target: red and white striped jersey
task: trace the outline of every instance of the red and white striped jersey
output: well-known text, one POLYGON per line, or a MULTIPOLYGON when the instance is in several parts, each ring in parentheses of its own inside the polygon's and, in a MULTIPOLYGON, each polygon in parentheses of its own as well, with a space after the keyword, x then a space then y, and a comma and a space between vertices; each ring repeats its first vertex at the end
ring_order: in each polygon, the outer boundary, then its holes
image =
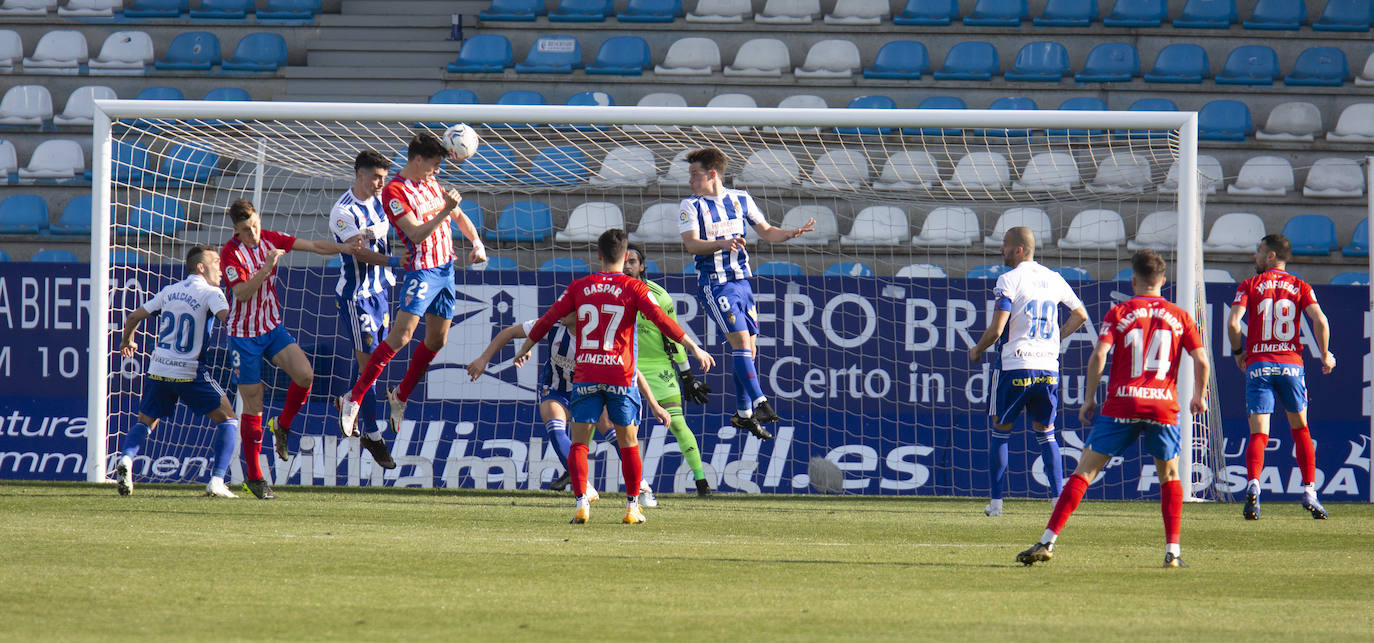
POLYGON ((221 268, 225 289, 229 292, 232 304, 226 330, 231 337, 253 338, 267 333, 281 324, 282 318, 280 305, 275 288, 275 267, 256 292, 249 299, 241 300, 232 297, 233 287, 249 280, 264 265, 266 250, 279 249, 290 253, 297 239, 293 236, 268 230, 262 230, 259 245, 251 248, 242 243, 236 236, 226 243, 221 252, 222 264, 221 268))
POLYGON ((1300 340, 1301 316, 1306 309, 1317 302, 1311 286, 1292 274, 1280 269, 1272 269, 1243 281, 1238 287, 1232 305, 1245 307, 1247 319, 1245 346, 1247 353, 1247 366, 1261 362, 1303 365, 1300 340))
MULTIPOLYGON (((381 197, 388 220, 396 228, 396 221, 407 214, 413 214, 420 225, 440 215, 444 208, 444 191, 437 181, 432 179, 418 183, 398 176, 392 178, 384 188, 381 197)), ((414 242, 397 228, 399 235, 409 251, 410 260, 403 266, 407 271, 444 266, 454 260, 451 225, 446 224, 437 226, 433 233, 417 246, 414 242)))
POLYGON ((1176 383, 1182 354, 1191 352, 1203 346, 1200 331, 1188 313, 1177 306, 1159 297, 1137 296, 1112 308, 1105 317, 1099 330, 1099 341, 1112 343, 1111 362, 1106 399, 1101 409, 1102 415, 1116 419, 1147 420, 1168 425, 1176 425, 1179 408, 1176 383))

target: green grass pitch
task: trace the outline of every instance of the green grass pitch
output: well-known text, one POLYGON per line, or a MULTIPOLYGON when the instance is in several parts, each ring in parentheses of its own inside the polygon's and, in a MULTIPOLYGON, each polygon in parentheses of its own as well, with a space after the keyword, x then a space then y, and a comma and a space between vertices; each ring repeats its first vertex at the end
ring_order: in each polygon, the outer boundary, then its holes
POLYGON ((0 639, 9 640, 786 640, 829 639, 1087 640, 1158 639, 1211 640, 1370 640, 1374 623, 1374 504, 1330 504, 1331 520, 1317 522, 1293 503, 1266 503, 1262 521, 1244 522, 1238 505, 1189 504, 1184 506, 1183 551, 1191 569, 1162 570, 1162 527, 1156 502, 1085 502, 1064 530, 1053 562, 1028 568, 1014 563, 1015 554, 1037 540, 1052 508, 1047 501, 1008 501, 1003 518, 983 517, 983 500, 749 496, 665 497, 644 526, 621 525, 623 499, 610 493, 592 508, 592 524, 572 527, 569 497, 545 493, 280 488, 278 501, 207 499, 191 486, 139 486, 132 497, 118 497, 112 485, 0 483, 0 639))

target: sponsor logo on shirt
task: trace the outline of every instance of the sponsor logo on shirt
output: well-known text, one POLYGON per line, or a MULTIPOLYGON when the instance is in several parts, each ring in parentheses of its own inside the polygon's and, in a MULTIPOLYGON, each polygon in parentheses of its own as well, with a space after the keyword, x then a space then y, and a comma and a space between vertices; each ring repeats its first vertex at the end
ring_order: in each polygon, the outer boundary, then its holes
POLYGON ((238 273, 237 269, 233 266, 227 266, 226 269, 226 275, 230 281, 236 281, 238 278, 238 273))
POLYGON ((404 212, 404 206, 400 199, 394 198, 388 201, 388 206, 394 216, 401 216, 404 212))

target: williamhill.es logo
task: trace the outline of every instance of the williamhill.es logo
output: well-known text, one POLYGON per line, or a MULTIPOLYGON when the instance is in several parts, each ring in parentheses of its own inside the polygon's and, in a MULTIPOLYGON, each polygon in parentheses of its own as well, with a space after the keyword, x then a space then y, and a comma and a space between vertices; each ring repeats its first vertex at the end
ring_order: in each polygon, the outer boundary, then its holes
MULTIPOLYGON (((508 326, 535 318, 542 312, 538 306, 538 288, 533 286, 458 285, 456 293, 455 311, 446 346, 438 353, 426 377, 426 397, 432 400, 535 400, 539 361, 516 370, 511 361, 521 339, 502 347, 491 361, 482 377, 475 382, 470 381, 465 369, 470 360, 478 356, 496 334, 508 326)), ((534 351, 534 359, 543 359, 542 347, 534 351)))

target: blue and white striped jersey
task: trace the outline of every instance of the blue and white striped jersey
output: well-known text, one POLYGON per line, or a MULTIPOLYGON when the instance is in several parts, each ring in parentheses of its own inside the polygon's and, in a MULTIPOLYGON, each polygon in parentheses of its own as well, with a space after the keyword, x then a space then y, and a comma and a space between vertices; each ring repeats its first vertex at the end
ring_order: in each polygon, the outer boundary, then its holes
MULTIPOLYGON (((720 197, 698 196, 689 197, 681 202, 679 232, 696 232, 703 241, 713 241, 746 236, 746 226, 760 225, 766 219, 747 191, 726 188, 720 197)), ((734 250, 718 250, 710 254, 694 256, 700 283, 721 283, 748 278, 752 275, 746 249, 734 250)))
MULTIPOLYGON (((540 384, 559 391, 570 392, 573 381, 576 353, 576 344, 572 331, 559 322, 553 326, 547 337, 547 352, 540 376, 540 384)), ((538 319, 524 321, 522 325, 527 336, 538 319)))
MULTIPOLYGON (((389 252, 387 236, 389 225, 379 197, 364 201, 358 200, 350 188, 334 204, 330 217, 330 228, 337 242, 342 242, 361 234, 364 240, 363 247, 387 256, 389 252)), ((341 254, 342 267, 335 294, 349 299, 367 297, 389 290, 396 283, 390 268, 360 262, 350 255, 341 254)))

